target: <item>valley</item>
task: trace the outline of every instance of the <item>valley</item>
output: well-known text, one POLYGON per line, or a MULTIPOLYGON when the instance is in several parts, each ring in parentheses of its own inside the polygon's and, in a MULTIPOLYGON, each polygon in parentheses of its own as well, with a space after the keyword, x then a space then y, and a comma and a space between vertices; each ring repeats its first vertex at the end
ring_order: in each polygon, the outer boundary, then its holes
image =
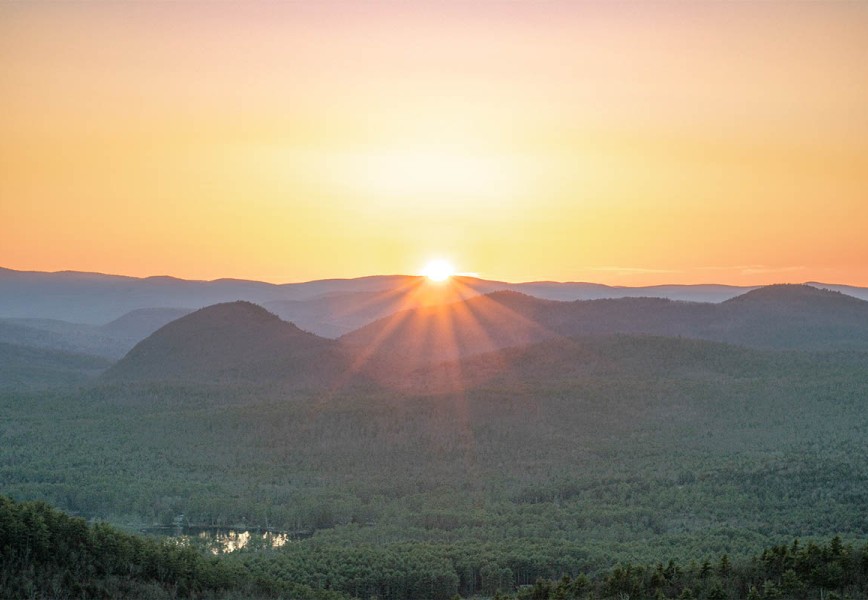
POLYGON ((111 368, 87 362, 91 375, 41 388, 7 385, 0 398, 0 491, 19 500, 41 500, 91 520, 106 521, 133 532, 153 525, 304 532, 304 539, 272 548, 258 545, 231 553, 275 577, 321 589, 328 579, 330 589, 358 596, 351 582, 356 561, 390 560, 393 553, 440 568, 429 598, 507 592, 565 575, 601 577, 617 564, 698 563, 725 555, 737 561, 776 545, 835 536, 857 543, 868 534, 864 513, 868 492, 865 397, 868 392, 867 302, 802 286, 764 288, 719 305, 647 299, 554 302, 506 292, 396 314, 335 341, 306 333, 250 302, 220 304, 180 317, 147 337, 111 368))

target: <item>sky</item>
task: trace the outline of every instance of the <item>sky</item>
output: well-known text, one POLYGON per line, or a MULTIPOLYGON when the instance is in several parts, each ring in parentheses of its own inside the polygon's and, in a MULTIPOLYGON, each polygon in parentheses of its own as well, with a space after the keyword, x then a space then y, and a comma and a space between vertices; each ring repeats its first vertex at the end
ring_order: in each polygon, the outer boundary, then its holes
POLYGON ((715 282, 745 285, 814 281, 868 286, 868 3, 856 2, 444 2, 138 3, 0 3, 0 266, 25 270, 77 270, 143 276, 162 274, 199 279, 230 277, 283 282, 377 274, 418 273, 431 258, 447 259, 459 270, 492 279, 586 281, 620 285, 715 282))

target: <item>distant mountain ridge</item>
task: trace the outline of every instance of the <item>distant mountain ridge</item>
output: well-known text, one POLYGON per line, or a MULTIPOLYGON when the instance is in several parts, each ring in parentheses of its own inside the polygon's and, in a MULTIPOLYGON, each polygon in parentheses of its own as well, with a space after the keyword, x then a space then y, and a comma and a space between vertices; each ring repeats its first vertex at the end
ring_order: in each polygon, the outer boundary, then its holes
MULTIPOLYGON (((317 301, 326 296, 367 293, 388 294, 404 297, 405 302, 412 302, 417 296, 414 291, 425 281, 421 277, 396 275, 363 277, 351 279, 329 279, 299 283, 278 284, 232 279, 197 281, 160 276, 142 278, 67 271, 53 273, 22 271, 0 268, 0 318, 26 318, 55 319, 74 323, 105 324, 133 310, 148 308, 171 308, 196 309, 222 302, 245 300, 266 306, 270 304, 285 318, 295 320, 296 314, 289 312, 293 303, 317 301), (288 303, 282 309, 279 303, 288 303)), ((646 296, 663 297, 675 299, 719 302, 752 289, 719 285, 679 285, 632 288, 607 286, 593 283, 548 282, 509 283, 461 276, 453 278, 451 283, 455 293, 462 298, 504 290, 518 291, 541 298, 567 300, 646 296)), ((350 318, 332 319, 332 314, 317 314, 310 324, 317 324, 326 319, 322 334, 343 334, 368 322, 350 318)), ((311 312, 310 306, 300 306, 298 313, 311 312)), ((387 304, 383 309, 391 312, 393 307, 387 304)), ((387 313, 378 313, 375 318, 387 313)))
MULTIPOLYGON (((587 283, 530 282, 517 284, 460 276, 438 286, 421 277, 387 276, 325 280, 283 285, 227 279, 205 282, 163 277, 138 278, 74 272, 40 273, 0 269, 0 342, 16 347, 117 359, 131 354, 125 366, 143 357, 130 351, 163 327, 196 310, 216 305, 251 302, 269 314, 270 327, 288 334, 274 339, 262 332, 271 345, 250 342, 248 350, 256 361, 238 355, 232 344, 203 349, 175 363, 162 365, 156 358, 127 372, 120 366, 106 378, 121 374, 135 378, 193 376, 198 379, 248 377, 248 370, 272 382, 294 372, 296 361, 307 374, 302 380, 319 385, 337 372, 380 378, 482 354, 566 337, 621 334, 695 338, 757 348, 788 349, 860 349, 868 345, 867 303, 853 296, 868 291, 847 286, 781 285, 752 288, 725 286, 656 286, 645 288, 619 288, 587 283), (322 358, 325 369, 297 360, 295 350, 279 345, 290 338, 322 358), (235 369, 218 353, 205 352, 217 349, 249 366, 235 369), (315 337, 305 339, 289 336, 288 324, 315 337), (57 316, 81 317, 78 322, 58 320, 57 316), (211 367, 195 363, 208 355, 211 367)), ((250 314, 238 317, 235 329, 226 330, 227 339, 253 339, 258 321, 250 314)), ((193 320, 179 324, 170 348, 175 353, 199 337, 193 320)))
POLYGON ((51 319, 0 319, 0 341, 34 348, 86 354, 112 359, 117 359, 123 356, 137 343, 167 323, 189 313, 190 309, 162 308, 151 308, 132 311, 104 325, 73 323, 51 319))
POLYGON ((142 342, 103 376, 110 380, 159 380, 200 381, 256 380, 324 387, 353 376, 391 383, 429 377, 439 369, 478 370, 484 355, 510 349, 514 353, 536 344, 566 340, 590 336, 656 336, 662 338, 684 338, 765 350, 868 350, 868 303, 840 293, 801 285, 778 285, 758 289, 720 304, 676 301, 656 298, 634 298, 565 302, 543 300, 515 292, 498 292, 444 305, 431 305, 395 313, 333 341, 303 331, 257 305, 246 302, 223 303, 196 311, 164 326, 142 342))

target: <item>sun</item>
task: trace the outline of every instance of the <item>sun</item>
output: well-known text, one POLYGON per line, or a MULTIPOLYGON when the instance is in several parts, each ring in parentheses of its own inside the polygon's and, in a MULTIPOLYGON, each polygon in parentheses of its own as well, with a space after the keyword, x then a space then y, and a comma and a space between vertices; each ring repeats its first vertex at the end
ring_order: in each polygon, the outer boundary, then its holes
POLYGON ((441 259, 436 259, 429 261, 420 272, 420 274, 426 277, 431 281, 436 282, 442 282, 448 279, 455 274, 455 269, 452 264, 445 260, 441 259))

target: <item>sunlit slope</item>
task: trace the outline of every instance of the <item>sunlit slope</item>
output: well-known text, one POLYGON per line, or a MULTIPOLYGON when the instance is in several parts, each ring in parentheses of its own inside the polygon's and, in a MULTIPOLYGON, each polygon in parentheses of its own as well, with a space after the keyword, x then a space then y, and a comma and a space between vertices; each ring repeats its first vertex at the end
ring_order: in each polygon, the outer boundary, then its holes
POLYGON ((464 277, 454 277, 447 281, 438 283, 423 277, 392 278, 382 281, 389 286, 376 290, 360 289, 356 291, 348 290, 327 292, 314 298, 301 300, 282 300, 266 303, 264 306, 282 318, 318 335, 336 338, 386 316, 400 311, 466 300, 480 294, 502 289, 506 284, 464 277))
POLYGON ((519 346, 557 335, 544 324, 566 304, 533 298, 513 292, 498 292, 461 302, 430 306, 398 312, 342 337, 340 341, 355 354, 360 366, 373 367, 413 367, 510 346, 519 346))
POLYGON ((238 380, 279 380, 300 383, 316 383, 344 370, 345 362, 336 343, 303 331, 259 306, 246 302, 233 302, 207 307, 168 324, 141 342, 105 374, 105 380, 167 380, 216 382, 238 380))
MULTIPOLYGON (((752 374, 771 373, 777 366, 785 365, 788 369, 799 363, 799 357, 805 357, 805 365, 818 359, 815 353, 783 353, 688 338, 617 334, 611 335, 560 337, 522 346, 507 348, 463 358, 460 362, 446 362, 416 371, 418 380, 426 382, 430 389, 442 390, 445 383, 457 368, 467 389, 509 387, 517 389, 543 389, 550 384, 561 385, 579 382, 596 377, 631 377, 644 378, 649 381, 670 378, 746 377, 752 374)), ((845 360, 846 355, 837 353, 834 360, 845 360)))
POLYGON ((545 301, 512 292, 499 292, 448 305, 427 307, 394 314, 344 336, 342 342, 367 357, 367 362, 394 365, 399 363, 412 368, 427 364, 560 337, 577 335, 648 334, 660 336, 679 336, 718 341, 761 348, 794 349, 842 349, 868 348, 868 303, 843 294, 801 285, 782 285, 761 288, 720 304, 685 302, 654 298, 631 298, 568 302, 545 301))

